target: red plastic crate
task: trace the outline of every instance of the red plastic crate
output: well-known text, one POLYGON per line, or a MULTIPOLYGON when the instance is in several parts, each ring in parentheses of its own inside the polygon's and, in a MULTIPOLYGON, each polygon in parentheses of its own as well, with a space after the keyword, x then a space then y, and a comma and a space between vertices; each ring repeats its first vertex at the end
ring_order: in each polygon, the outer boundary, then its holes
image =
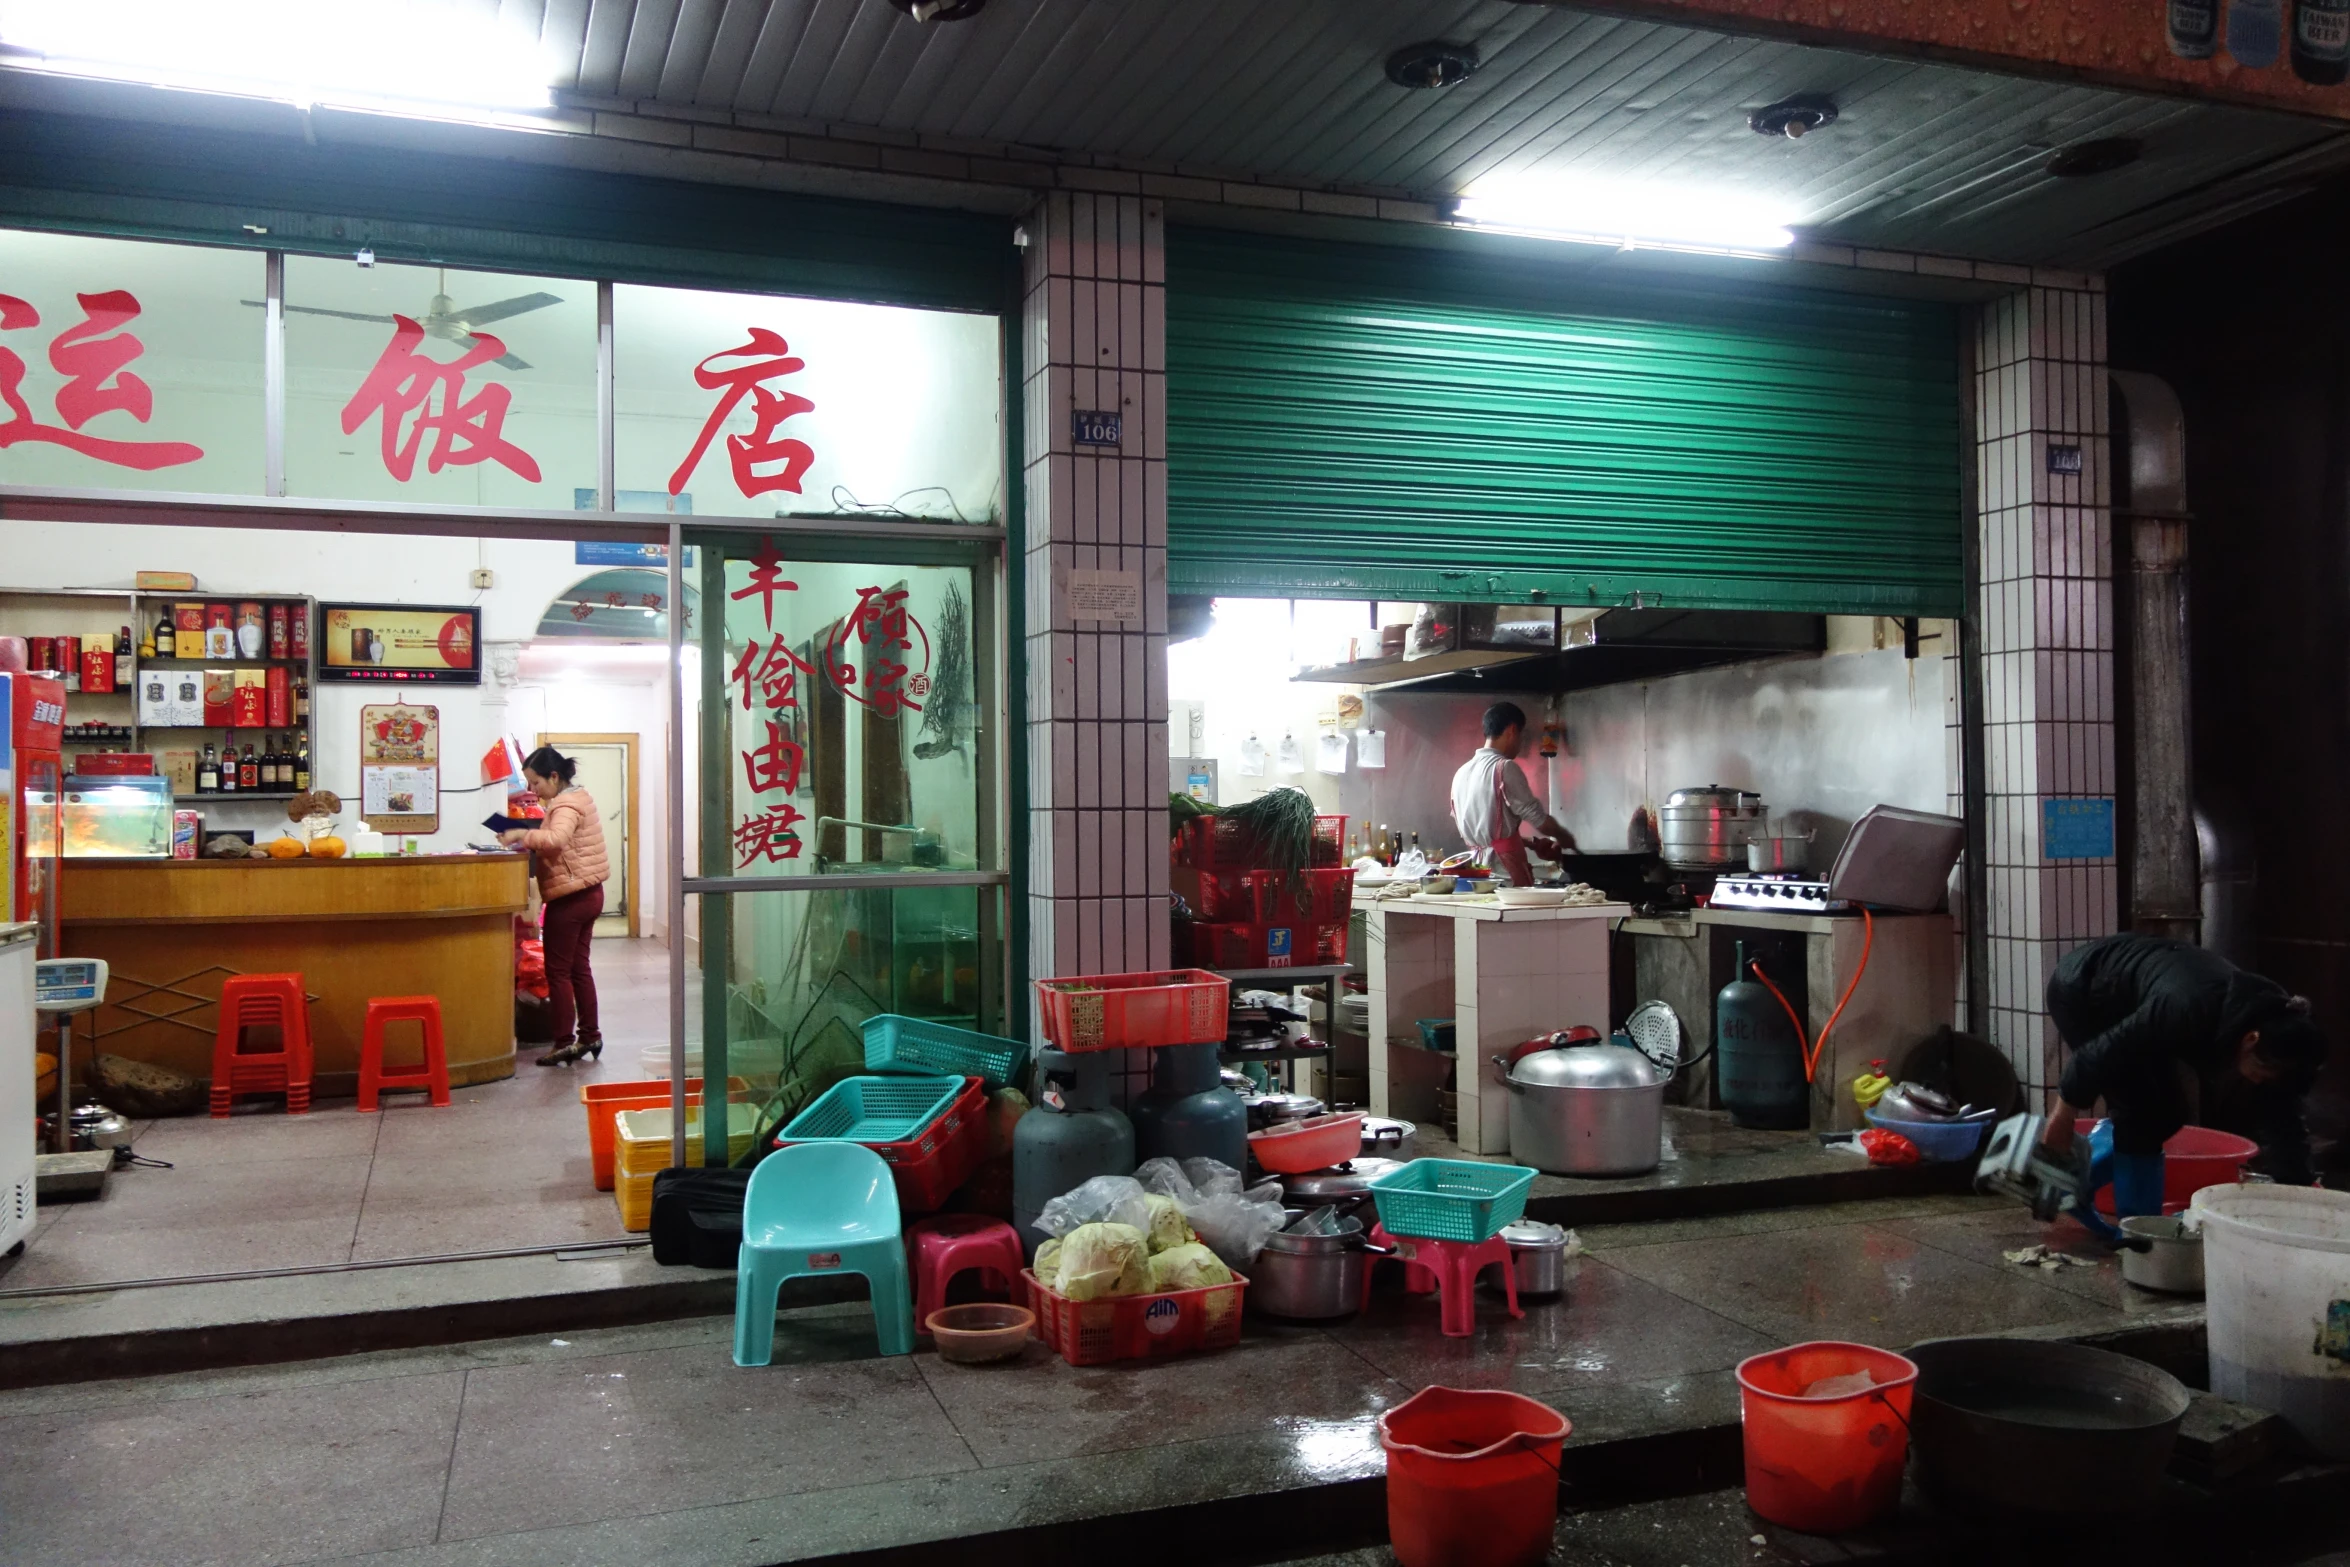
POLYGON ((1314 817, 1308 864, 1314 868, 1337 868, 1345 866, 1344 846, 1347 817, 1343 815, 1318 816, 1314 817))
POLYGON ((1303 922, 1190 924, 1176 926, 1180 943, 1188 932, 1188 959, 1199 966, 1220 969, 1261 969, 1332 964, 1345 962, 1346 925, 1303 922))
POLYGON ((1195 968, 1165 972, 1041 979, 1034 982, 1047 1041, 1054 1048, 1070 1052, 1122 1048, 1221 1042, 1228 1032, 1229 984, 1224 978, 1195 968))
POLYGON ((1216 923, 1245 922, 1254 921, 1257 895, 1251 883, 1252 872, 1202 872, 1199 876, 1198 896, 1193 901, 1193 912, 1201 922, 1216 923))
MULTIPOLYGON (((1263 868, 1265 857, 1262 843, 1255 833, 1213 814, 1192 819, 1175 845, 1178 862, 1205 873, 1244 871, 1263 868)), ((1343 868, 1346 815, 1314 816, 1309 845, 1308 866, 1316 868, 1343 868)))
MULTIPOLYGON (((864 1143, 889 1164, 903 1214, 934 1212, 975 1173, 988 1154, 985 1081, 979 1077, 965 1077, 965 1088, 946 1109, 914 1138, 898 1143, 864 1143)), ((777 1138, 776 1147, 788 1146, 792 1140, 777 1138)))
POLYGON ((1038 1336, 1073 1366, 1099 1365, 1117 1361, 1153 1359, 1230 1346, 1239 1340, 1247 1278, 1236 1273, 1232 1283, 1195 1290, 1074 1302, 1045 1287, 1030 1270, 1022 1270, 1029 1306, 1036 1316, 1038 1336))

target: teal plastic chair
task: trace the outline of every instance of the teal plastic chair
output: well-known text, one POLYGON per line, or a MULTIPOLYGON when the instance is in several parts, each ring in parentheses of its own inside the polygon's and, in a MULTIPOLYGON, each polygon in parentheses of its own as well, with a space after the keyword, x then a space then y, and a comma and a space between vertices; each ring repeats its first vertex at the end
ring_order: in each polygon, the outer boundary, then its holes
POLYGON ((911 1292, 896 1189, 889 1167, 873 1150, 856 1143, 820 1141, 783 1147, 768 1154, 753 1170, 745 1196, 743 1237, 738 1259, 734 1361, 744 1367, 769 1365, 781 1286, 787 1278, 848 1272, 866 1276, 882 1354, 912 1354, 915 1346, 911 1292))

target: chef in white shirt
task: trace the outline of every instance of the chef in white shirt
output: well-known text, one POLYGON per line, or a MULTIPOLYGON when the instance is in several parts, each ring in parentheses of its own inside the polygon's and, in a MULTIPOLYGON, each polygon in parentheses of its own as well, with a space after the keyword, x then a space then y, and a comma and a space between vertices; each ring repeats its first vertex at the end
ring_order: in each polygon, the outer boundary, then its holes
POLYGON ((1451 808, 1456 829, 1468 847, 1483 852, 1492 868, 1511 886, 1532 885, 1527 840, 1521 836, 1521 826, 1531 826, 1539 836, 1535 842, 1549 859, 1574 845, 1573 837, 1541 804, 1516 761, 1523 742, 1526 718, 1519 706, 1505 701, 1488 708, 1483 719, 1484 744, 1456 773, 1451 788, 1451 808))

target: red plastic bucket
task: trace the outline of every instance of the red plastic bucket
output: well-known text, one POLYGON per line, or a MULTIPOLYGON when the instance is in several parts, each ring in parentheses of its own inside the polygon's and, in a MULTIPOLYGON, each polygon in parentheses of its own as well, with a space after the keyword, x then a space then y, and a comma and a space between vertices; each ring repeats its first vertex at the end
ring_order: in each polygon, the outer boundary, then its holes
POLYGON ((1741 1390, 1747 1500, 1754 1513, 1773 1523, 1807 1533, 1829 1535, 1861 1527, 1890 1514, 1898 1504, 1908 1445, 1908 1426, 1917 1367, 1904 1357, 1869 1346, 1833 1341, 1807 1343, 1748 1358, 1735 1370, 1741 1390), (1804 1391, 1823 1379, 1867 1370, 1876 1380, 1869 1389, 1822 1397, 1804 1397, 1804 1391))
MULTIPOLYGON (((2258 1144, 2242 1137, 2209 1128, 2185 1126, 2164 1143, 2164 1214, 2182 1214, 2191 1204, 2194 1194, 2205 1187, 2238 1184, 2242 1166, 2259 1152, 2258 1144)), ((2097 1211, 2109 1218, 2115 1214, 2113 1189, 2110 1184, 2099 1188, 2094 1198, 2097 1211)), ((2076 1128, 2076 1135, 2085 1136, 2101 1122, 2084 1119, 2076 1128)))
POLYGON ((1431 1386, 1379 1418, 1380 1441, 1387 1454, 1387 1488, 1391 1546, 1402 1567, 1528 1567, 1549 1555, 1556 1523, 1560 1452, 1571 1423, 1554 1409, 1518 1394, 1431 1386))

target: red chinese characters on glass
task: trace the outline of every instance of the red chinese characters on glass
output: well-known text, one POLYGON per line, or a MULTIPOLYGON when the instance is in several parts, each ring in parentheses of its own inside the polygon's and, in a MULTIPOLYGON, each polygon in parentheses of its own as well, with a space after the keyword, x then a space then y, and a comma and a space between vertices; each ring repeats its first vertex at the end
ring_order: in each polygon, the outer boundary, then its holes
POLYGON ((798 718, 798 676, 815 673, 812 665, 790 647, 786 634, 771 629, 775 594, 797 591, 797 585, 781 576, 786 564, 770 538, 752 559, 749 583, 729 595, 736 601, 759 595, 767 637, 752 636, 731 668, 729 684, 740 684, 743 710, 752 712, 754 695, 763 713, 764 742, 740 753, 745 789, 754 797, 752 810, 738 819, 733 835, 738 870, 759 862, 777 863, 799 858, 803 844, 796 827, 805 817, 787 798, 799 791, 805 752, 795 737, 798 718), (782 795, 778 800, 757 797, 782 795))
POLYGON ((922 710, 921 698, 928 694, 930 650, 926 629, 906 609, 907 591, 902 588, 884 590, 877 586, 860 589, 857 603, 837 627, 825 653, 827 673, 843 694, 883 715, 922 710), (911 662, 916 638, 920 638, 921 664, 917 670, 911 662), (862 666, 848 656, 852 639, 859 646, 862 666))
POLYGON ((467 396, 466 375, 506 355, 503 341, 487 333, 472 334, 472 345, 457 361, 439 362, 417 351, 426 329, 408 316, 394 315, 394 335, 355 394, 341 411, 341 430, 352 435, 372 417, 381 416, 381 450, 386 469, 397 481, 409 482, 428 432, 436 437, 426 458, 427 472, 494 461, 532 483, 541 480, 540 466, 529 453, 503 437, 503 424, 513 402, 510 388, 494 382, 467 396))
POLYGON ((745 498, 772 491, 800 492, 802 479, 815 461, 815 452, 804 440, 776 437, 777 429, 788 419, 816 408, 814 401, 793 391, 772 389, 764 383, 805 369, 805 361, 790 354, 785 338, 768 328, 752 327, 745 344, 709 356, 698 364, 693 376, 702 389, 722 392, 686 458, 671 475, 667 493, 680 495, 723 424, 746 396, 752 398, 753 428, 748 435, 729 435, 725 442, 736 487, 745 498), (721 361, 740 361, 721 367, 721 361))
MULTIPOLYGON (((48 351, 49 365, 67 379, 52 398, 62 426, 41 424, 21 391, 27 367, 19 354, 0 346, 0 403, 8 417, 0 423, 0 448, 28 441, 53 444, 112 465, 148 472, 195 461, 204 456, 201 448, 187 442, 121 440, 82 433, 85 425, 100 414, 120 410, 144 425, 152 416, 152 388, 128 367, 145 349, 141 339, 124 328, 141 314, 140 302, 126 289, 75 296, 85 319, 57 334, 48 351)), ((28 330, 42 324, 38 309, 23 299, 0 293, 0 333, 28 330)))

